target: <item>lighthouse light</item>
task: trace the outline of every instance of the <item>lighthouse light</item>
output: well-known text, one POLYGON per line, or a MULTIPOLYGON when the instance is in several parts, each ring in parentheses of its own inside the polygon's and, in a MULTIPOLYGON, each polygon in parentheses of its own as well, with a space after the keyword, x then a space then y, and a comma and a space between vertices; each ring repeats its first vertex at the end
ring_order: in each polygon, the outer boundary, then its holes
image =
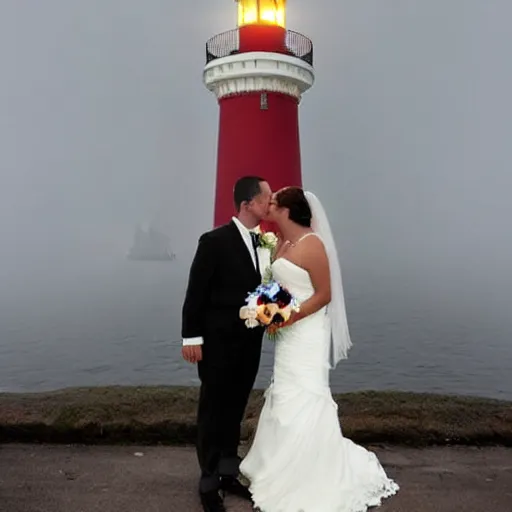
POLYGON ((238 6, 238 26, 251 25, 273 25, 283 27, 285 27, 285 8, 286 0, 237 0, 238 6))

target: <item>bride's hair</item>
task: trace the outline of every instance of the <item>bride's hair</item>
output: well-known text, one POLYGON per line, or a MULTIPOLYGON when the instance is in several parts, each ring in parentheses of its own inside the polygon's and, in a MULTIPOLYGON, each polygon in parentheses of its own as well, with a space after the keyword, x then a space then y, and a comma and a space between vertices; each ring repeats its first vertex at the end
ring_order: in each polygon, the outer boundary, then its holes
POLYGON ((277 192, 275 199, 278 207, 287 208, 289 211, 289 219, 294 222, 304 227, 311 227, 312 213, 308 202, 302 189, 298 187, 287 187, 277 192))

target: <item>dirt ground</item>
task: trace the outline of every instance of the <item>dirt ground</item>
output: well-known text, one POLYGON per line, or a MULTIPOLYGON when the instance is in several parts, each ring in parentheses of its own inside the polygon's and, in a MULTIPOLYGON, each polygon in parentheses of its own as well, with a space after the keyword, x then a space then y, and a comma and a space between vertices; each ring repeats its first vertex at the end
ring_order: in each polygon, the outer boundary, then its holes
MULTIPOLYGON (((0 512, 201 512, 196 492, 198 470, 193 448, 133 446, 84 446, 0 444, 0 512)), ((488 512, 492 510, 512 511, 512 448, 437 448, 417 449, 389 446, 370 446, 378 455, 386 470, 399 484, 401 489, 398 495, 387 500, 378 511, 382 512, 488 512)), ((250 512, 250 505, 227 498, 226 503, 229 512, 250 512)))

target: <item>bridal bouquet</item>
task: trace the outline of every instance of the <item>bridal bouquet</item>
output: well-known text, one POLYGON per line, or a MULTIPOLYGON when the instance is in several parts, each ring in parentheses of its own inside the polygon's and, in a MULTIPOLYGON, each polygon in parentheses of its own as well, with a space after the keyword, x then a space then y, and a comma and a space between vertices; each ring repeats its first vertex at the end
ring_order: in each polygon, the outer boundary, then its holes
POLYGON ((286 322, 290 317, 292 311, 298 311, 299 307, 298 303, 294 297, 283 287, 273 279, 269 279, 252 292, 248 294, 246 301, 247 305, 240 308, 240 318, 245 321, 245 325, 249 328, 254 328, 260 326, 268 328, 273 325, 286 322))

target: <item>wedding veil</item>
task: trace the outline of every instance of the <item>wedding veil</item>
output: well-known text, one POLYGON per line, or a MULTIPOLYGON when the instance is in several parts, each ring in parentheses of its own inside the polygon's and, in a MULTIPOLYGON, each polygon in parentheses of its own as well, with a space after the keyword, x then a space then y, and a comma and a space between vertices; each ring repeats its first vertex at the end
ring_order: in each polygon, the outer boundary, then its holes
POLYGON ((306 191, 305 195, 310 207, 312 215, 312 228, 314 232, 318 234, 324 244, 329 262, 331 285, 331 301, 327 308, 328 315, 330 320, 331 336, 330 365, 334 369, 339 361, 347 358, 348 351, 352 345, 349 332, 345 304, 341 272, 337 251, 335 243, 326 213, 320 201, 313 193, 306 191))

